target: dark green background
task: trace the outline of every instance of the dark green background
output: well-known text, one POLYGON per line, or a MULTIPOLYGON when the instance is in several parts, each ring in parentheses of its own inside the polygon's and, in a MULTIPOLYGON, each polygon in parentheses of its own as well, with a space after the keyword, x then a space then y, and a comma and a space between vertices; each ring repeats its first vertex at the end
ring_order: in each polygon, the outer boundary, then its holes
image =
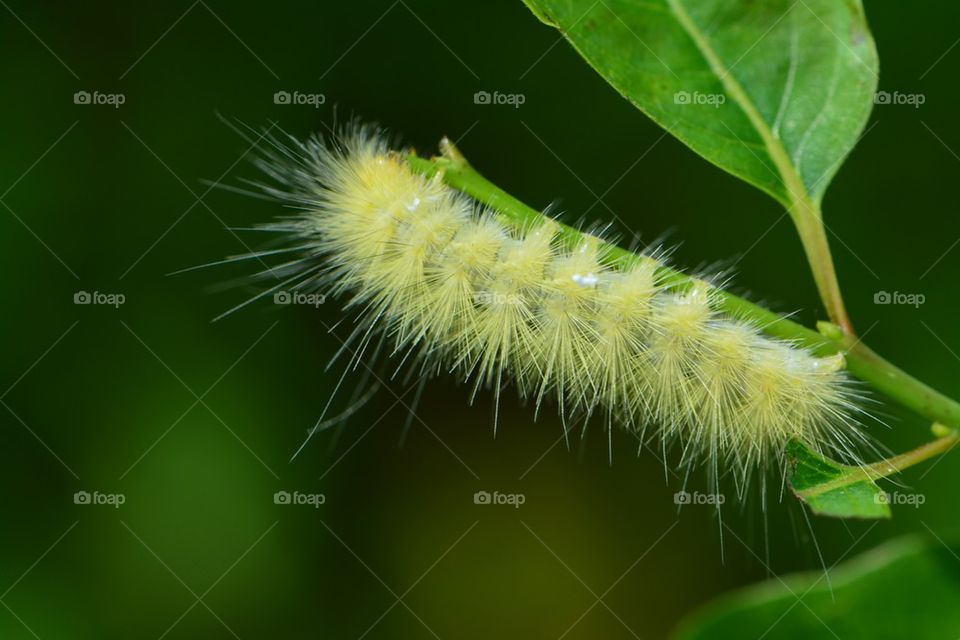
MULTIPOLYGON (((445 380, 428 386, 404 446, 398 446, 407 411, 384 389, 338 432, 323 433, 292 463, 289 458, 325 404, 337 375, 324 369, 339 343, 323 327, 342 318, 335 303, 316 310, 257 303, 212 325, 210 319, 252 294, 252 287, 223 288, 254 268, 214 268, 171 277, 167 273, 261 246, 262 235, 224 230, 269 220, 277 206, 206 186, 204 179, 235 186, 256 173, 242 157, 248 147, 217 115, 258 126, 273 122, 299 137, 355 114, 380 121, 426 152, 446 133, 493 180, 536 207, 557 199, 573 220, 624 221, 612 229, 648 242, 667 232, 680 266, 736 262, 736 286, 810 324, 820 317, 816 294, 790 224, 773 201, 704 162, 644 119, 517 0, 481 2, 246 3, 228 2, 80 3, 4 0, 0 9, 4 133, 0 160, 3 350, 3 518, 0 559, 0 638, 230 638, 385 637, 487 638, 658 638, 694 607, 733 587, 819 562, 799 508, 770 490, 768 560, 760 504, 726 509, 722 551, 717 521, 706 507, 687 508, 677 517, 672 495, 682 484, 628 435, 616 434, 611 468, 599 428, 569 452, 558 441, 560 422, 548 414, 538 422, 507 393, 499 434, 493 439, 489 395, 468 406, 468 390, 445 380), (524 493, 522 508, 476 506, 471 496, 478 490, 524 493), (475 105, 472 94, 480 90, 525 94, 523 107, 475 105), (325 493, 321 508, 273 504, 277 490, 325 493), (73 305, 79 290, 124 294, 122 308, 73 305), (325 94, 321 108, 273 104, 277 90, 325 94), (125 494, 122 508, 73 504, 79 490, 125 494), (125 94, 121 108, 72 103, 79 90, 125 94)), ((953 396, 960 395, 960 344, 956 276, 960 263, 956 186, 960 173, 957 71, 960 7, 947 3, 866 3, 881 55, 881 90, 925 94, 923 107, 878 106, 866 135, 836 179, 824 203, 842 283, 852 316, 873 347, 953 396), (920 309, 872 304, 877 290, 925 294, 920 309)), ((955 524, 960 459, 952 455, 904 476, 927 499, 922 508, 900 507, 893 521, 877 524, 812 522, 827 564, 907 530, 946 536, 955 524)), ((925 423, 880 403, 874 408, 892 428, 872 427, 890 448, 900 451, 927 438, 925 423)))

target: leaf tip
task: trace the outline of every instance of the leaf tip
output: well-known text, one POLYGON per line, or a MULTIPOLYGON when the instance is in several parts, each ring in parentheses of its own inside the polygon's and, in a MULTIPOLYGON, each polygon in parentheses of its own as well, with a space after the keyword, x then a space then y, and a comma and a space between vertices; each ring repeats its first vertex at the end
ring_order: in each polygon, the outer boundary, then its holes
POLYGON ((523 0, 524 4, 526 5, 539 21, 548 26, 559 29, 559 25, 557 21, 548 15, 543 7, 535 0, 523 0))

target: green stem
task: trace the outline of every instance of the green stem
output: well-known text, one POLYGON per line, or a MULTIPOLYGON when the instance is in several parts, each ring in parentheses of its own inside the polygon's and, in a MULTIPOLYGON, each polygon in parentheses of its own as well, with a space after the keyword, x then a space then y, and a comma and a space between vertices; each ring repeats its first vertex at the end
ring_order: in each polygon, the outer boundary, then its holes
MULTIPOLYGON (((717 290, 719 309, 727 314, 753 322, 769 335, 795 342, 822 357, 841 353, 851 374, 898 403, 933 422, 955 429, 960 428, 960 403, 931 388, 884 359, 850 334, 836 326, 827 324, 819 332, 794 322, 756 304, 722 290, 717 290)), ((545 217, 543 213, 526 205, 489 181, 470 166, 449 142, 443 144, 444 157, 427 159, 411 154, 407 158, 412 168, 419 173, 430 176, 440 174, 446 184, 469 195, 493 209, 503 220, 515 225, 535 225, 543 222, 545 217)), ((660 266, 659 273, 665 283, 679 290, 691 287, 699 280, 667 266, 660 266)), ((608 262, 614 266, 636 260, 638 255, 615 245, 604 243, 608 262)), ((574 245, 582 238, 583 233, 572 227, 560 224, 560 241, 574 245)))
POLYGON ((789 211, 793 219, 813 274, 821 298, 829 316, 842 330, 847 336, 854 336, 854 331, 843 301, 820 209, 806 198, 795 200, 789 211))
POLYGON ((875 480, 893 475, 901 471, 949 450, 960 441, 960 432, 955 431, 926 443, 912 450, 875 463, 862 468, 866 479, 875 480))
POLYGON ((960 432, 950 431, 949 433, 909 451, 875 463, 858 467, 854 466, 845 466, 846 471, 843 475, 833 480, 819 484, 809 489, 795 492, 797 496, 805 500, 818 496, 843 487, 863 481, 873 481, 894 475, 906 469, 950 450, 960 442, 960 432))

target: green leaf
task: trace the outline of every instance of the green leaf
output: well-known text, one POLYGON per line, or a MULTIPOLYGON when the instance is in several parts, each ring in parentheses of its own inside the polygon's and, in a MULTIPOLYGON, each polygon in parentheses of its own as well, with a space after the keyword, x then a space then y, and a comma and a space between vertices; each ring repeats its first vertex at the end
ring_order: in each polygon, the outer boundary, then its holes
POLYGON ((793 441, 788 445, 787 453, 791 468, 789 483, 794 494, 809 506, 814 514, 845 518, 862 518, 869 519, 890 518, 891 514, 886 493, 879 488, 861 467, 844 465, 828 459, 810 449, 799 441, 793 441))
POLYGON ((557 27, 579 52, 616 89, 659 124, 711 162, 772 195, 788 208, 818 211, 825 188, 857 140, 871 110, 876 89, 878 64, 875 47, 859 0, 523 0, 543 22, 557 27))
POLYGON ((960 638, 960 564, 957 559, 960 547, 949 548, 937 542, 911 537, 889 542, 831 570, 829 584, 823 572, 797 574, 771 579, 724 596, 696 612, 683 623, 673 637, 677 640, 715 640, 729 638, 763 638, 767 640, 808 640, 812 638, 960 638))

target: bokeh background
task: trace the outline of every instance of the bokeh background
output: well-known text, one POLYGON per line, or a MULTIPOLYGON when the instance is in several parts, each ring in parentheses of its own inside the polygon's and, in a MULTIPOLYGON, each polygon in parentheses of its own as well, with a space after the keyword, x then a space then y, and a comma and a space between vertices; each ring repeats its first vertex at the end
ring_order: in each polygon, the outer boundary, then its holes
MULTIPOLYGON (((614 464, 608 465, 605 435, 597 428, 566 449, 558 420, 547 413, 537 421, 507 393, 495 439, 489 395, 468 406, 468 390, 446 380, 429 384, 403 437, 415 391, 393 380, 342 426, 320 434, 291 462, 291 456, 323 409, 341 370, 326 366, 349 325, 333 302, 314 308, 257 302, 213 324, 212 319, 256 292, 251 285, 230 286, 256 265, 169 273, 261 247, 264 236, 239 230, 280 214, 277 206, 207 184, 237 187, 254 176, 247 143, 222 120, 280 128, 300 137, 356 115, 378 120, 427 153, 447 134, 488 177, 535 207, 555 202, 574 219, 615 221, 613 230, 648 243, 666 234, 679 265, 734 265, 736 286, 809 324, 821 318, 816 293, 790 223, 772 200, 711 166, 648 122, 517 0, 463 4, 427 0, 245 3, 216 0, 135 3, 2 0, 3 144, 0 162, 3 348, 0 638, 38 638, 664 637, 684 614, 723 592, 777 573, 822 567, 811 529, 827 566, 907 531, 948 536, 955 525, 960 458, 954 454, 906 473, 903 482, 926 497, 922 508, 900 507, 894 520, 877 524, 810 520, 774 487, 765 516, 756 499, 741 509, 728 504, 722 530, 709 507, 675 508, 673 496, 683 483, 629 435, 614 434, 614 464), (473 504, 477 490, 524 494, 520 508, 473 504), (523 94, 522 107, 474 104, 477 91, 523 94), (274 504, 277 491, 324 494, 322 506, 274 504), (77 91, 123 94, 123 105, 74 104, 77 91), (121 306, 73 304, 79 291, 124 295, 121 306), (323 105, 275 104, 277 91, 324 95, 323 105), (123 498, 122 506, 74 503, 80 491, 123 498)), ((960 324, 956 323, 960 227, 954 190, 960 174, 957 71, 960 67, 960 7, 950 3, 865 3, 881 55, 881 89, 925 96, 923 106, 878 105, 863 139, 835 180, 824 205, 852 317, 874 348, 951 395, 960 395, 960 324), (874 305, 876 291, 922 293, 922 307, 874 305)), ((891 450, 903 450, 928 438, 927 424, 881 402, 876 408, 891 428, 872 427, 891 450)), ((343 409, 358 380, 350 376, 333 412, 343 409)))

